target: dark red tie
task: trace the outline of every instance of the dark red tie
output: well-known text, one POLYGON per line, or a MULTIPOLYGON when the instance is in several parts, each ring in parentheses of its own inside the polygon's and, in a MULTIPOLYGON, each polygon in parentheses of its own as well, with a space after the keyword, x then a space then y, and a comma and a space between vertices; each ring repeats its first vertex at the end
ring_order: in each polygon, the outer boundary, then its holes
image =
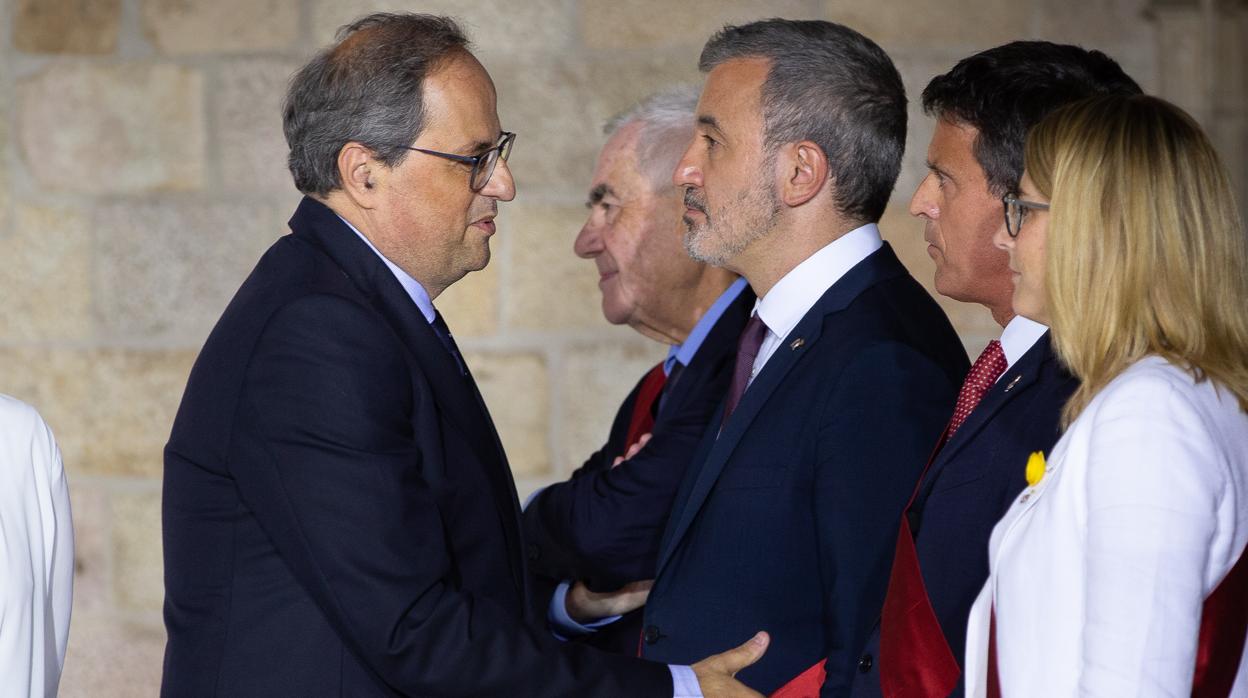
POLYGON ((667 379, 662 361, 650 370, 642 380, 634 404, 623 452, 618 455, 625 455, 632 446, 644 435, 651 432, 654 426, 657 403, 667 379))
MULTIPOLYGON (((942 631, 925 589, 908 517, 902 515, 889 584, 880 620, 880 677, 882 693, 888 698, 927 698, 933 696, 947 696, 956 686, 960 669, 942 631)), ((992 340, 978 358, 963 383, 949 424, 942 434, 921 475, 906 510, 913 504, 928 469, 943 446, 962 425, 971 412, 1006 369, 1007 363, 999 341, 992 340)), ((818 695, 825 676, 821 661, 772 694, 772 698, 801 698, 818 695)))
POLYGON ((753 313, 739 338, 735 364, 722 423, 726 422, 739 403, 750 381, 754 364, 768 329, 757 313, 753 313))

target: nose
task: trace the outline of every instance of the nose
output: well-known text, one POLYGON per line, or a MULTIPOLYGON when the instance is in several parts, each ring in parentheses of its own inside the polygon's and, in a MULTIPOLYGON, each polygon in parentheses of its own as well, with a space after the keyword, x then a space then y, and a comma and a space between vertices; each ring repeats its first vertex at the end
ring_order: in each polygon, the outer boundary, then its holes
POLYGON ((577 235, 574 242, 573 251, 579 258, 592 259, 603 251, 603 242, 601 232, 602 227, 595 219, 599 212, 591 208, 589 216, 577 235))
POLYGON ((935 202, 935 192, 938 188, 935 175, 929 172, 922 180, 912 196, 909 205, 909 213, 913 216, 934 219, 939 217, 939 207, 935 202))
POLYGON ((511 201, 515 198, 516 192, 514 180, 507 161, 500 158, 489 180, 479 193, 482 195, 502 201, 511 201))
POLYGON ((678 188, 683 188, 689 186, 700 188, 703 186, 703 176, 694 154, 695 139, 687 148, 673 173, 672 180, 674 185, 678 188))
POLYGON ((994 245, 999 248, 1008 252, 1013 250, 1015 245, 1015 239, 1010 237, 1004 224, 1002 224, 994 234, 992 240, 994 245))

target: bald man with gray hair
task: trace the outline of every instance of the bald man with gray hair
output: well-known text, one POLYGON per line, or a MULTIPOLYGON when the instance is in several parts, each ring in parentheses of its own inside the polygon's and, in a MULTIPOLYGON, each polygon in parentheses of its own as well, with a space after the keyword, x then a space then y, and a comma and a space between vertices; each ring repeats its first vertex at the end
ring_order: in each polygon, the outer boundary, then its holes
POLYGON ((677 487, 720 398, 726 393, 736 353, 736 342, 756 298, 737 275, 692 259, 683 248, 683 198, 672 182, 672 171, 693 134, 697 87, 679 86, 653 95, 608 121, 603 133, 609 137, 600 152, 589 188, 587 218, 574 243, 575 254, 597 265, 604 317, 613 324, 626 324, 641 334, 668 346, 667 357, 643 376, 619 408, 605 444, 567 480, 538 492, 525 510, 524 523, 532 568, 556 586, 549 612, 552 622, 567 635, 584 635, 589 644, 635 656, 640 629, 640 613, 632 612, 644 603, 655 568, 660 539, 677 487), (602 625, 601 618, 625 617, 602 625))

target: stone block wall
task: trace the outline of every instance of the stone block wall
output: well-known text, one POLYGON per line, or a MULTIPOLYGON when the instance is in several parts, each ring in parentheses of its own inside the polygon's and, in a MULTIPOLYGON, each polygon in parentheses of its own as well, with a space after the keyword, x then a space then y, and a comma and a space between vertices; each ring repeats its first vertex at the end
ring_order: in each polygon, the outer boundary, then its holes
MULTIPOLYGON (((1190 108, 1214 133, 1244 195, 1248 189, 1248 79, 1243 52, 1248 30, 1244 0, 1047 0, 1043 1, 703 0, 475 0, 4 0, 0 16, 0 390, 37 405, 58 435, 69 472, 78 546, 76 598, 63 696, 156 695, 164 640, 159 519, 161 452, 191 364, 212 324, 262 251, 281 233, 298 197, 285 170, 279 106, 288 76, 343 24, 368 11, 403 10, 453 14, 462 20, 498 87, 503 127, 520 133, 512 162, 520 197, 502 208, 492 264, 451 288, 439 301, 481 383, 511 457, 522 495, 568 473, 602 440, 616 405, 639 375, 664 353, 661 347, 601 320, 595 269, 570 251, 584 214, 585 187, 608 115, 674 81, 697 81, 696 55, 708 35, 720 25, 773 15, 843 21, 874 37, 895 57, 913 101, 929 78, 968 53, 1015 38, 1044 38, 1098 47, 1117 58, 1146 87, 1190 108)), ((906 213, 908 198, 921 177, 931 124, 914 105, 906 165, 882 229, 920 280, 932 279, 919 224, 906 213)), ((947 302, 946 307, 973 354, 997 331, 985 311, 947 302)))

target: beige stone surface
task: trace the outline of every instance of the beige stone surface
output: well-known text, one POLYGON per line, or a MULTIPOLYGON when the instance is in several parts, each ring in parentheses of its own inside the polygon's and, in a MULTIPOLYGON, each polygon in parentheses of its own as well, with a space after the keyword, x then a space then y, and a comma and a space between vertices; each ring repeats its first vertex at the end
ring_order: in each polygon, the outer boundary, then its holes
POLYGON ((4 298, 5 310, 0 315, 0 337, 12 341, 80 341, 91 337, 90 292, 92 252, 84 215, 72 208, 22 205, 15 211, 11 226, 0 234, 0 257, 6 269, 0 276, 0 298, 4 298))
POLYGON ((185 0, 142 0, 140 12, 144 33, 158 51, 167 54, 195 54, 221 52, 249 52, 282 51, 292 48, 299 35, 300 2, 296 0, 214 0, 210 2, 189 2, 185 0))
POLYGON ((68 650, 59 690, 59 698, 129 698, 158 695, 165 639, 165 632, 158 619, 131 620, 112 614, 78 614, 76 609, 71 624, 68 650))
POLYGON ((154 488, 143 492, 120 492, 112 494, 114 561, 114 590, 118 605, 124 609, 159 611, 163 602, 163 560, 162 556, 160 489, 154 488))
POLYGON ((474 52, 484 55, 509 55, 531 52, 559 52, 565 50, 574 39, 575 0, 528 0, 521 5, 505 0, 479 0, 469 3, 452 0, 421 0, 417 2, 404 2, 400 0, 312 0, 312 24, 314 45, 321 46, 331 43, 338 29, 360 17, 373 12, 416 12, 450 16, 456 19, 472 43, 474 52))
POLYGON ((576 257, 572 249, 573 241, 586 216, 585 207, 517 206, 510 209, 502 233, 509 236, 510 272, 503 303, 504 325, 509 328, 536 330, 551 330, 575 328, 600 328, 607 325, 600 312, 601 297, 597 284, 598 276, 594 262, 576 257))
POLYGON ((0 383, 6 392, 37 407, 51 426, 61 448, 69 476, 97 475, 159 477, 162 471, 162 452, 196 352, 190 351, 147 351, 108 349, 80 350, 65 349, 1 348, 0 353, 0 383))
POLYGON ((128 193, 193 189, 202 185, 204 166, 203 79, 198 71, 173 64, 124 63, 57 63, 32 76, 23 79, 18 83, 17 136, 24 162, 38 185, 60 190, 93 194, 128 193))
POLYGON ((543 356, 533 353, 482 353, 468 352, 466 359, 490 412, 504 446, 512 471, 518 476, 541 474, 549 472, 551 459, 549 417, 550 409, 548 374, 543 356))
POLYGON ((902 77, 908 99, 907 122, 908 127, 906 147, 901 172, 890 200, 890 206, 904 210, 908 207, 910 199, 927 172, 926 163, 926 153, 935 125, 935 120, 923 113, 921 101, 922 91, 933 77, 951 70, 957 59, 953 58, 901 55, 894 55, 894 61, 902 77))
POLYGON ((13 45, 17 50, 29 53, 76 54, 106 54, 114 51, 118 43, 122 0, 17 0, 12 5, 12 31, 13 45))
POLYGON ((1027 34, 1032 4, 1020 2, 1000 2, 996 0, 952 0, 938 3, 882 2, 876 0, 823 0, 825 18, 852 27, 891 52, 918 47, 980 49, 986 48, 1019 38, 1027 34))
POLYGON ((506 263, 499 255, 501 244, 496 240, 491 242, 492 259, 484 270, 470 273, 447 289, 436 299, 435 304, 448 323, 457 341, 491 335, 497 332, 499 325, 499 280, 502 268, 506 263))
POLYGON ((83 614, 108 612, 113 607, 112 526, 112 511, 108 494, 95 479, 70 476, 69 483, 74 531, 75 565, 73 612, 75 622, 83 614))
POLYGON ((519 135, 510 161, 520 202, 529 201, 537 195, 582 201, 597 153, 604 140, 601 129, 607 119, 655 91, 677 82, 700 82, 694 51, 678 51, 643 56, 635 61, 618 61, 606 56, 592 56, 586 61, 556 54, 552 57, 484 62, 497 84, 499 99, 498 109, 503 128, 519 135))
POLYGON ((583 45, 591 49, 647 48, 679 44, 702 46, 712 33, 725 24, 738 24, 769 17, 783 17, 793 19, 819 19, 820 8, 817 3, 803 0, 774 0, 766 3, 755 0, 689 0, 682 2, 666 2, 662 0, 642 0, 621 3, 617 0, 582 0, 580 24, 583 45))
POLYGON ((287 193, 296 191, 287 166, 288 149, 282 130, 282 104, 289 80, 300 66, 295 62, 264 59, 237 59, 225 64, 218 79, 217 88, 210 105, 214 115, 215 139, 222 187, 228 191, 246 193, 264 192, 287 193))
POLYGON ((95 232, 96 321, 102 336, 119 341, 153 340, 197 350, 262 253, 284 227, 280 221, 289 213, 266 205, 238 203, 205 204, 176 202, 112 203, 99 206, 92 213, 91 227, 95 232))
POLYGON ((621 403, 642 376, 666 355, 666 346, 642 338, 631 330, 620 327, 609 332, 613 341, 573 346, 567 350, 560 377, 560 412, 562 417, 559 441, 562 469, 557 479, 561 479, 580 465, 606 441, 612 422, 621 403))

